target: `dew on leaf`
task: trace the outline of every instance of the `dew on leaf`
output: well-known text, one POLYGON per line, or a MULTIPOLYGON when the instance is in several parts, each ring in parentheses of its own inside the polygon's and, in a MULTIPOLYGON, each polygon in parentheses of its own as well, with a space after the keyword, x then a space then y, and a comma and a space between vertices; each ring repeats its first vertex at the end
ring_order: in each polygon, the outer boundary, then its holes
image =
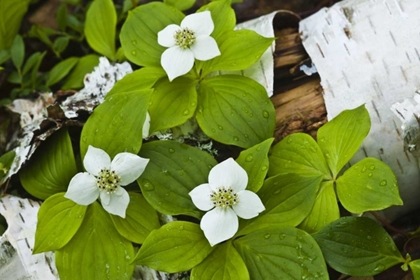
POLYGON ((386 180, 382 180, 380 183, 380 186, 386 186, 387 185, 387 181, 386 180))
POLYGON ((249 117, 251 117, 252 119, 253 115, 252 112, 251 114, 250 112, 249 117))
POLYGON ((363 167, 361 171, 362 173, 366 172, 367 169, 366 166, 363 166, 363 167))
POLYGON ((223 130, 223 127, 219 125, 218 128, 219 130, 223 130))
POLYGON ((275 191, 274 190, 273 194, 276 195, 280 194, 282 191, 283 190, 279 189, 275 191))
POLYGON ((375 168, 374 164, 373 166, 372 164, 369 168, 370 170, 374 170, 375 168))
POLYGON ((265 234, 264 237, 266 239, 268 239, 272 236, 269 234, 265 234))
POLYGON ((235 136, 233 139, 235 142, 239 141, 239 138, 235 136))
POLYGON ((292 137, 288 137, 287 142, 288 143, 292 143, 293 141, 292 137))
POLYGON ((373 173, 371 172, 369 172, 368 177, 372 177, 373 175, 373 173))
POLYGON ((183 111, 183 115, 188 115, 190 112, 188 109, 183 111))
POLYGON ((248 162, 251 162, 253 160, 253 156, 252 155, 248 155, 245 160, 248 162))
POLYGON ((134 56, 136 56, 137 52, 134 50, 130 53, 134 56))
POLYGON ((150 181, 143 179, 143 182, 142 180, 141 185, 145 191, 152 191, 154 190, 154 186, 153 185, 150 181))
POLYGON ((279 239, 282 240, 286 237, 286 234, 283 233, 279 235, 279 239))
POLYGON ((263 165, 261 168, 262 172, 263 171, 267 170, 267 166, 263 165))
POLYGON ((137 41, 136 40, 132 40, 132 44, 135 45, 137 44, 137 41))
POLYGON ((264 118, 268 118, 269 117, 269 113, 268 112, 264 110, 263 112, 263 116, 264 118))
POLYGON ((176 151, 172 148, 170 148, 169 151, 170 153, 174 153, 176 151))
POLYGON ((374 268, 374 272, 377 273, 383 271, 385 267, 383 266, 385 265, 379 264, 374 268))

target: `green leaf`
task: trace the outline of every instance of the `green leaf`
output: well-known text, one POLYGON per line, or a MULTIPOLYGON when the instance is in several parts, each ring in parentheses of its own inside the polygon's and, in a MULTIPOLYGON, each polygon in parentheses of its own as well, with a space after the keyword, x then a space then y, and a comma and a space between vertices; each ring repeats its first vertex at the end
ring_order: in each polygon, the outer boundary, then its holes
POLYGON ((41 206, 38 213, 38 221, 35 236, 35 244, 33 253, 38 253, 57 250, 61 248, 67 244, 80 228, 87 208, 86 206, 79 205, 64 197, 64 193, 57 193, 57 194, 50 196, 41 206))
POLYGON ((10 48, 14 39, 18 32, 20 27, 22 18, 26 14, 30 1, 28 0, 14 1, 16 0, 0 0, 0 50, 10 48))
POLYGON ((159 229, 153 231, 146 239, 135 258, 134 263, 140 265, 144 265, 156 270, 172 273, 189 270, 197 265, 205 259, 211 253, 212 248, 203 233, 198 224, 181 221, 176 221, 164 225, 159 229))
MULTIPOLYGON (((33 55, 33 66, 30 74, 30 78, 32 86, 32 89, 36 90, 38 80, 39 68, 43 59, 47 52, 45 50, 42 54, 38 52, 33 55)), ((32 59, 32 55, 30 58, 32 59)))
POLYGON ((359 148, 370 129, 370 122, 369 113, 363 105, 353 110, 346 110, 342 112, 332 120, 320 128, 317 133, 318 143, 326 158, 329 167, 335 179, 342 168, 353 156, 359 148))
POLYGON ((12 150, 10 151, 9 151, 0 156, 0 183, 1 181, 1 180, 8 172, 15 158, 16 153, 14 152, 16 151, 12 150))
POLYGON ((134 266, 130 264, 134 257, 134 250, 131 242, 122 237, 115 228, 107 212, 100 206, 98 202, 95 202, 88 206, 83 222, 78 231, 66 246, 59 250, 55 253, 57 269, 62 280, 87 279, 131 279, 134 266))
POLYGON ((322 179, 321 177, 305 177, 295 174, 283 174, 267 179, 258 194, 266 209, 257 218, 250 220, 241 220, 241 229, 236 235, 242 235, 271 226, 282 227, 288 226, 295 227, 309 214, 315 202, 316 193, 322 179))
POLYGON ((83 87, 83 83, 85 75, 93 71, 94 67, 98 65, 99 63, 99 56, 92 54, 81 57, 71 73, 70 74, 66 79, 64 83, 61 88, 64 90, 71 89, 78 89, 82 87, 83 87))
POLYGON ((403 263, 404 259, 398 250, 392 239, 384 229, 371 219, 363 217, 342 217, 313 235, 315 239, 321 248, 325 259, 332 268, 342 273, 354 276, 358 276, 362 277, 375 275, 398 263, 403 263))
MULTIPOLYGON (((236 24, 236 19, 234 10, 230 7, 230 1, 224 0, 219 1, 215 1, 201 7, 197 12, 201 12, 207 10, 211 12, 212 19, 214 23, 215 28, 211 34, 211 37, 215 38, 217 42, 218 40, 222 36, 224 32, 233 30, 236 24)), ((240 50, 243 51, 245 50, 240 50)))
POLYGON ((414 279, 415 280, 420 280, 420 259, 419 259, 412 261, 407 264, 410 266, 414 279))
POLYGON ((254 31, 245 29, 241 30, 229 31, 223 34, 219 40, 218 44, 221 54, 213 59, 208 61, 204 62, 202 67, 204 72, 203 75, 216 71, 223 70, 242 70, 247 68, 259 60, 261 56, 271 45, 275 38, 267 38, 260 35, 254 31))
POLYGON ((0 48, 0 65, 4 63, 8 60, 9 60, 10 56, 11 56, 9 51, 4 49, 2 51, 0 48))
POLYGON ((163 2, 168 5, 172 6, 182 11, 187 10, 193 7, 196 1, 197 0, 164 0, 163 2))
POLYGON ((325 226, 336 220, 340 217, 339 207, 334 189, 334 183, 331 181, 322 182, 322 183, 315 200, 315 203, 311 211, 307 217, 298 227, 310 233, 316 232, 321 229, 325 226))
POLYGON ((324 279, 329 279, 327 268, 320 249, 313 238, 307 233, 301 230, 294 228, 276 228, 272 227, 257 231, 235 240, 233 244, 245 262, 249 272, 251 279, 324 279))
POLYGON ((337 180, 337 194, 342 204, 349 212, 359 214, 368 211, 375 211, 384 209, 392 205, 402 205, 403 203, 399 194, 399 190, 397 184, 397 180, 391 168, 383 162, 375 158, 365 158, 354 165, 350 168, 341 176, 337 180))
POLYGON ((20 70, 22 66, 25 54, 25 46, 22 38, 20 35, 16 35, 13 41, 12 46, 10 50, 12 61, 15 67, 20 71, 20 70))
POLYGON ((89 145, 99 148, 107 152, 112 159, 117 154, 123 152, 130 152, 135 154, 139 152, 142 144, 142 135, 143 125, 145 121, 150 97, 152 90, 136 90, 138 91, 121 92, 105 99, 105 101, 96 108, 85 124, 82 131, 80 146, 82 159, 84 157, 89 145))
POLYGON ((157 34, 167 26, 171 24, 175 24, 179 25, 181 21, 184 17, 183 13, 175 8, 160 2, 152 2, 140 6, 129 12, 128 16, 122 27, 120 35, 120 40, 126 56, 128 60, 138 65, 145 66, 161 66, 160 61, 162 53, 166 49, 158 44, 157 39, 157 34))
POLYGON ((149 109, 151 120, 150 132, 154 132, 174 127, 184 123, 193 116, 197 105, 197 94, 195 81, 182 77, 181 77, 171 82, 166 78, 162 79, 155 84, 154 88, 155 90, 151 97, 151 103, 149 109))
POLYGON ((202 212, 195 207, 188 193, 200 184, 208 182, 208 175, 212 167, 217 164, 214 158, 205 152, 191 146, 177 142, 171 141, 154 141, 143 145, 139 155, 144 158, 149 158, 150 160, 143 174, 138 180, 140 186, 143 194, 147 201, 158 211, 165 214, 173 215, 184 214, 193 216, 198 218, 202 216, 202 212))
POLYGON ((117 19, 116 11, 112 0, 94 0, 87 12, 84 32, 89 46, 97 52, 107 57, 112 60, 115 60, 116 51, 115 46, 115 38, 117 19))
POLYGON ((269 176, 273 176, 278 174, 295 173, 304 176, 321 176, 325 179, 331 178, 330 172, 323 154, 318 145, 312 137, 307 134, 301 133, 294 133, 284 138, 284 139, 274 146, 269 157, 269 161, 270 167, 268 173, 269 176))
POLYGON ((247 189, 251 191, 256 192, 260 189, 264 182, 268 169, 269 163, 267 155, 272 143, 275 138, 269 138, 263 142, 241 152, 238 158, 236 159, 237 163, 241 165, 241 167, 245 169, 248 175, 248 184, 247 189))
POLYGON ((113 95, 120 92, 128 92, 135 91, 141 89, 148 89, 152 88, 157 81, 158 80, 167 75, 162 68, 152 67, 144 67, 126 75, 120 80, 116 82, 112 89, 107 93, 106 98, 110 98, 113 95))
POLYGON ((67 26, 67 13, 68 15, 67 7, 65 4, 61 4, 57 11, 56 20, 60 31, 65 31, 65 30, 67 26))
POLYGON ((29 162, 20 172, 20 178, 22 185, 26 191, 37 198, 45 200, 50 196, 57 193, 66 191, 70 181, 77 172, 76 165, 74 158, 73 151, 70 139, 66 129, 61 129, 52 135, 43 143, 37 149, 29 162))
POLYGON ((67 47, 70 40, 69 37, 65 36, 61 36, 56 39, 55 40, 53 44, 53 48, 54 52, 58 53, 59 54, 63 52, 67 47))
POLYGON ((273 105, 268 97, 264 88, 258 83, 250 78, 234 75, 222 75, 203 80, 199 87, 198 94, 200 95, 198 109, 196 115, 197 121, 201 129, 210 137, 215 140, 224 144, 230 144, 245 148, 251 147, 271 137, 274 133, 275 119, 275 113, 273 105))
POLYGON ((57 64, 52 68, 48 74, 48 79, 47 77, 46 85, 49 87, 61 81, 71 70, 78 63, 79 59, 79 58, 75 57, 71 57, 69 58, 64 60, 57 64))
POLYGON ((37 65, 39 60, 42 56, 41 53, 37 52, 35 52, 28 58, 24 64, 23 68, 22 73, 23 76, 29 73, 29 71, 35 67, 35 65, 37 65))
POLYGON ((232 245, 232 242, 226 242, 216 246, 210 255, 202 262, 198 265, 192 268, 191 275, 191 279, 210 280, 218 279, 219 280, 246 280, 250 278, 247 268, 243 260, 239 254, 236 250, 232 245))
POLYGON ((128 240, 135 243, 142 244, 151 231, 160 227, 160 224, 157 212, 149 205, 142 195, 137 193, 129 192, 130 198, 130 202, 126 211, 126 218, 124 219, 116 215, 110 215, 113 222, 118 232, 124 237, 128 240))

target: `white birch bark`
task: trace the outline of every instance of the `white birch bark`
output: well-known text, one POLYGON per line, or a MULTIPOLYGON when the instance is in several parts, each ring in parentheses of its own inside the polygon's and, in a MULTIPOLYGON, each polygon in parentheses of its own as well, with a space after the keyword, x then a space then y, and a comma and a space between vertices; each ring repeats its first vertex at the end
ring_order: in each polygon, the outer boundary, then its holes
POLYGON ((319 72, 329 119, 333 118, 343 110, 353 108, 365 104, 370 113, 372 125, 370 132, 359 151, 351 161, 353 163, 367 156, 379 158, 390 165, 397 177, 404 206, 391 208, 384 211, 385 216, 392 220, 419 206, 420 189, 419 184, 419 166, 417 158, 404 148, 403 137, 400 120, 392 113, 390 106, 411 97, 420 84, 420 38, 419 34, 420 18, 420 2, 409 0, 347 0, 339 3, 328 9, 324 9, 301 22, 300 27, 304 46, 319 72))

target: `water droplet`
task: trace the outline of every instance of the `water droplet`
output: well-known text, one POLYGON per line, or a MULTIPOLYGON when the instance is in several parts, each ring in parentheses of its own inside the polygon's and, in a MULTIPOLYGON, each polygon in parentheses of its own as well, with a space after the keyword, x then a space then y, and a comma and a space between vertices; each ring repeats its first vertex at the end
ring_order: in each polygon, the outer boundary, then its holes
POLYGON ((311 146, 309 149, 310 151, 316 153, 317 151, 315 147, 311 146))
POLYGON ((134 50, 130 53, 134 56, 136 56, 137 52, 134 50))
POLYGON ((148 191, 152 191, 154 190, 154 186, 153 185, 149 180, 143 179, 141 182, 141 186, 143 190, 148 191))
POLYGON ((264 171, 268 169, 268 167, 264 165, 261 167, 262 172, 263 171, 264 171))
POLYGON ((235 142, 239 141, 239 138, 235 136, 233 139, 235 142))
POLYGON ((174 153, 176 151, 172 148, 170 148, 169 151, 170 153, 174 153))
POLYGON ((373 175, 373 173, 371 172, 369 172, 368 177, 372 177, 373 175))
POLYGON ((269 234, 265 234, 264 237, 266 239, 268 239, 272 236, 269 234))
POLYGON ((242 93, 242 97, 245 97, 246 95, 246 93, 242 93))
POLYGON ((199 108, 198 106, 198 113, 202 113, 203 111, 203 109, 201 105, 199 108))
POLYGON ((330 154, 328 153, 326 153, 325 156, 326 158, 330 158, 330 154))
POLYGON ((275 195, 277 195, 281 193, 282 191, 283 190, 279 189, 274 192, 272 193, 275 195))
POLYGON ((183 230, 184 228, 185 227, 181 225, 179 228, 179 230, 183 230))
MULTIPOLYGON (((249 138, 249 135, 245 134, 244 136, 245 138, 249 138)), ((257 150, 258 150, 258 149, 257 148, 257 150)))
POLYGON ((386 186, 387 185, 387 181, 386 180, 382 180, 380 183, 380 186, 386 186))
POLYGON ((188 109, 183 111, 183 115, 188 115, 190 112, 188 109))
POLYGON ((361 170, 362 173, 366 172, 367 169, 366 166, 363 166, 361 170))
POLYGON ((288 137, 287 139, 287 143, 292 143, 293 141, 292 137, 288 137))
POLYGON ((197 105, 196 102, 191 102, 190 105, 191 107, 195 107, 197 105))
POLYGON ((83 142, 87 142, 87 137, 85 135, 82 139, 83 142))
POLYGON ((372 164, 369 168, 370 170, 374 170, 375 168, 374 164, 373 166, 372 164))
POLYGON ((137 44, 137 41, 136 40, 132 40, 132 44, 135 45, 137 44))
POLYGON ((373 239, 372 238, 372 236, 368 235, 367 238, 369 240, 373 239))
POLYGON ((269 113, 268 112, 264 110, 263 112, 263 116, 264 118, 268 118, 269 117, 269 113))
POLYGON ((383 271, 385 267, 383 266, 385 265, 379 264, 374 268, 374 272, 377 273, 383 271))
POLYGON ((253 115, 252 112, 251 114, 250 112, 249 117, 251 117, 252 119, 253 115))
POLYGON ((165 197, 169 197, 170 193, 165 193, 165 197))
POLYGON ((253 160, 253 156, 252 155, 248 155, 245 160, 248 162, 251 162, 253 160))
POLYGON ((214 128, 210 130, 213 132, 214 134, 216 130, 214 128))
POLYGON ((219 125, 218 128, 219 130, 223 130, 223 127, 219 125))
POLYGON ((286 237, 286 234, 283 233, 279 235, 279 239, 282 240, 286 237))

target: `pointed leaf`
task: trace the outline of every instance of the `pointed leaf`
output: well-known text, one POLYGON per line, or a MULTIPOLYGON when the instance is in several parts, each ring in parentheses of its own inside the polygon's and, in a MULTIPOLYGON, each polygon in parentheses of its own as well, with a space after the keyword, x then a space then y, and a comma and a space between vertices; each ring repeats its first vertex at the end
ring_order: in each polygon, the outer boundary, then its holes
POLYGON ((112 0, 94 0, 87 12, 84 32, 85 32, 86 39, 91 48, 112 60, 115 60, 116 53, 115 48, 115 36, 117 20, 117 14, 112 0))
POLYGON ((2 184, 2 180, 1 180, 8 172, 15 158, 16 154, 15 150, 10 150, 12 151, 9 151, 0 156, 0 181, 2 184))
POLYGON ((244 168, 248 175, 248 184, 247 189, 256 193, 262 186, 268 170, 268 164, 269 164, 267 155, 272 143, 275 138, 269 138, 263 142, 241 152, 239 156, 236 160, 237 163, 241 165, 242 168, 244 168))
POLYGON ((201 129, 211 138, 221 143, 234 145, 245 148, 251 147, 271 137, 274 133, 275 117, 274 107, 267 95, 265 89, 259 84, 250 78, 234 75, 224 75, 209 78, 202 81, 199 88, 198 93, 200 95, 198 109, 196 115, 197 121, 201 129))
POLYGON ((329 279, 327 268, 320 249, 313 238, 307 233, 301 230, 294 228, 282 228, 272 227, 257 231, 240 238, 236 239, 233 243, 235 247, 244 260, 249 272, 251 279, 321 279, 329 279))
POLYGON ((142 244, 151 231, 160 227, 160 224, 157 212, 149 205, 142 195, 137 193, 129 192, 130 198, 130 202, 126 211, 126 215, 125 219, 119 216, 115 215, 110 215, 111 218, 118 232, 124 237, 128 240, 138 244, 142 244))
POLYGON ((78 231, 66 246, 55 252, 56 264, 61 280, 68 280, 80 279, 81 275, 85 279, 131 279, 134 266, 130 264, 134 257, 134 250, 132 244, 120 235, 115 228, 108 213, 96 201, 88 207, 83 222, 78 231))
POLYGON ((342 204, 349 212, 359 214, 368 211, 375 211, 384 209, 393 205, 402 205, 403 203, 399 194, 399 190, 397 184, 397 180, 391 168, 383 162, 374 158, 365 158, 354 165, 350 168, 341 176, 337 180, 337 194, 342 204))
POLYGON ((202 262, 198 265, 193 268, 191 272, 191 279, 210 280, 218 279, 221 280, 246 280, 250 278, 247 268, 243 260, 239 254, 236 250, 232 245, 232 242, 226 242, 219 245, 215 246, 215 248, 209 256, 202 262))
POLYGON ((120 92, 108 98, 96 108, 83 127, 80 146, 82 158, 83 159, 89 145, 100 148, 108 153, 112 159, 117 154, 123 152, 130 152, 136 154, 140 149, 142 142, 142 130, 148 108, 149 100, 152 90, 138 90, 134 92, 120 92))
POLYGON ((15 37, 19 30, 23 16, 26 14, 30 1, 28 0, 15 1, 11 0, 2 0, 0 3, 0 50, 10 48, 15 37))
POLYGON ((332 181, 325 181, 327 182, 322 182, 319 191, 316 196, 315 203, 312 209, 306 218, 298 227, 310 233, 316 232, 321 229, 325 226, 336 220, 340 217, 339 207, 334 189, 334 185, 332 181))
POLYGON ((283 174, 267 179, 258 194, 266 209, 257 218, 250 220, 241 220, 241 228, 236 235, 243 235, 256 230, 271 226, 283 227, 288 226, 295 227, 309 214, 315 202, 315 197, 321 181, 323 177, 305 177, 294 174, 283 174))
POLYGON ((20 172, 20 178, 22 185, 27 192, 40 199, 46 199, 50 196, 57 193, 66 191, 70 181, 77 172, 71 141, 66 129, 60 129, 51 136, 43 143, 37 149, 29 162, 20 172))
POLYGON ((154 269, 171 273, 179 272, 188 270, 194 267, 204 260, 211 252, 212 248, 201 230, 199 225, 190 222, 176 221, 164 225, 159 229, 153 231, 146 239, 135 258, 134 263, 147 266, 154 269))
POLYGON ((140 186, 143 194, 147 201, 158 211, 165 214, 174 215, 182 214, 191 215, 198 218, 204 214, 195 207, 188 193, 197 186, 208 181, 208 175, 212 167, 217 163, 214 158, 205 152, 193 147, 178 142, 170 141, 154 141, 143 145, 139 156, 150 159, 145 171, 138 180, 140 186))
POLYGON ((333 268, 339 272, 353 276, 372 276, 377 274, 396 264, 404 262, 404 260, 388 233, 379 225, 371 219, 363 217, 342 217, 313 235, 319 245, 328 264, 333 268))
POLYGON ((140 6, 129 12, 128 16, 122 27, 120 35, 120 40, 127 59, 136 64, 142 66, 161 66, 160 60, 163 52, 166 48, 159 45, 157 41, 157 36, 158 32, 164 29, 167 25, 174 24, 179 25, 184 16, 182 12, 173 7, 160 2, 152 2, 140 6))
POLYGON ((20 70, 22 66, 25 55, 25 46, 22 38, 20 35, 16 35, 14 39, 10 50, 12 61, 15 67, 20 71, 20 70))
POLYGON ((323 154, 318 145, 312 137, 307 134, 301 133, 294 133, 284 138, 284 139, 274 146, 269 157, 270 168, 268 172, 269 176, 273 176, 277 174, 295 173, 304 176, 322 176, 326 179, 331 177, 330 172, 323 154))
POLYGON ((57 64, 52 68, 48 74, 48 76, 46 84, 48 87, 57 83, 61 81, 71 70, 78 62, 79 58, 75 57, 71 57, 71 58, 66 59, 57 64))
POLYGON ((420 259, 419 259, 409 262, 409 265, 411 269, 414 279, 415 280, 420 280, 420 259))
POLYGON ((189 9, 193 7, 196 1, 197 0, 164 0, 163 2, 168 5, 173 6, 178 9, 182 11, 188 10, 189 9))
POLYGON ((85 75, 93 71, 94 67, 98 65, 99 63, 99 56, 98 56, 94 54, 92 54, 81 57, 76 65, 69 75, 65 80, 64 84, 60 87, 64 90, 69 89, 78 89, 84 86, 83 85, 85 75))
POLYGON ((80 226, 84 218, 87 207, 77 204, 71 200, 64 198, 64 193, 57 193, 57 194, 50 196, 41 206, 38 213, 38 221, 35 236, 35 240, 34 253, 38 253, 58 250, 67 244, 79 229, 80 226))
MULTIPOLYGON (((224 32, 233 30, 236 24, 236 18, 235 13, 231 6, 230 1, 224 0, 217 1, 213 1, 206 5, 201 7, 197 12, 201 12, 207 10, 211 12, 212 19, 215 27, 213 32, 211 34, 212 37, 216 39, 216 42, 222 36, 224 32)), ((240 50, 243 51, 245 50, 240 50)))
POLYGON ((193 116, 197 105, 197 98, 196 83, 188 78, 181 77, 171 82, 166 78, 162 79, 156 83, 154 87, 155 91, 152 93, 149 111, 151 119, 151 132, 154 132, 174 127, 184 123, 193 116))
POLYGON ((361 145, 364 139, 367 135, 370 129, 370 119, 369 114, 364 105, 363 105, 355 109, 343 111, 337 116, 319 129, 317 133, 318 143, 326 158, 329 167, 334 177, 335 178, 342 168, 354 155, 361 145))

